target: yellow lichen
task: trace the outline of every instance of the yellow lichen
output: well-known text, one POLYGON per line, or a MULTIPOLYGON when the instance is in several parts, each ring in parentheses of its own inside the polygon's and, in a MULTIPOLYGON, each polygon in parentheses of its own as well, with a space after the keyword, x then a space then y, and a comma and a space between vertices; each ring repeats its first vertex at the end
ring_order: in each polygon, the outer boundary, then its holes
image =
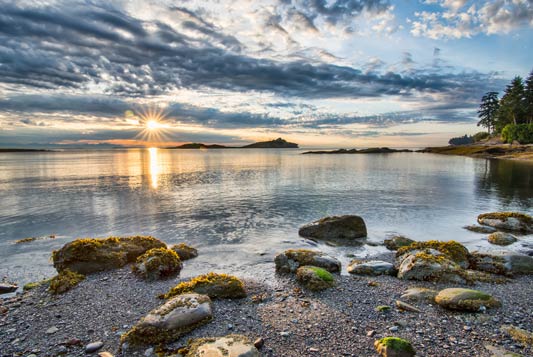
POLYGON ((149 280, 153 280, 173 275, 180 272, 182 265, 179 256, 172 250, 165 248, 154 248, 149 250, 137 258, 137 264, 132 266, 133 272, 142 277, 149 280))
POLYGON ((50 280, 49 291, 54 294, 61 294, 71 289, 77 285, 86 278, 84 275, 76 273, 67 269, 62 271, 56 276, 50 280))
POLYGON ((194 258, 198 256, 198 252, 196 248, 191 247, 184 243, 180 243, 172 246, 169 248, 176 252, 182 261, 194 258))
POLYGON ((182 282, 168 291, 167 293, 159 297, 167 299, 174 296, 189 292, 194 292, 207 295, 211 298, 241 298, 246 297, 246 292, 244 288, 244 283, 239 279, 233 276, 225 274, 219 274, 211 272, 207 274, 198 276, 188 281, 182 282))
POLYGON ((433 249, 438 251, 454 262, 464 267, 468 266, 468 260, 469 252, 464 246, 459 243, 455 241, 445 241, 447 242, 432 240, 431 241, 421 242, 415 242, 408 246, 402 247, 398 249, 396 256, 399 257, 404 254, 414 250, 433 249))

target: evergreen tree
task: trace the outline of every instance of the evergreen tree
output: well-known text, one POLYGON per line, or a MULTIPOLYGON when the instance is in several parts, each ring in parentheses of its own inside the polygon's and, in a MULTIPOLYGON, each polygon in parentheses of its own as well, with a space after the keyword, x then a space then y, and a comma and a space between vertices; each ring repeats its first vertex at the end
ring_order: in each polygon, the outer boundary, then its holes
POLYGON ((481 104, 478 112, 478 116, 481 120, 476 125, 486 127, 489 133, 493 132, 496 124, 498 110, 500 106, 497 92, 487 92, 482 98, 481 104))
POLYGON ((524 105, 526 121, 530 124, 533 123, 533 70, 532 70, 529 75, 525 82, 524 99, 524 105))
POLYGON ((500 102, 500 107, 497 114, 497 119, 496 128, 499 133, 506 124, 519 124, 525 122, 524 103, 524 87, 522 79, 520 76, 516 76, 511 83, 511 84, 506 87, 505 93, 500 102))

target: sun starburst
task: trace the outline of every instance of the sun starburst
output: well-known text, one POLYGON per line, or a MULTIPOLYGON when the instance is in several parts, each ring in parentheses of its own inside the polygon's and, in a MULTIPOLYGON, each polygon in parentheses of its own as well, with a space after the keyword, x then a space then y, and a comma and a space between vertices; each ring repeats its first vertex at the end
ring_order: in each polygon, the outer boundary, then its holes
POLYGON ((166 121, 166 116, 167 114, 163 108, 155 106, 147 106, 145 107, 141 107, 133 113, 138 119, 139 124, 142 126, 142 131, 134 138, 143 141, 151 145, 156 145, 162 142, 168 141, 167 132, 170 128, 170 126, 166 121))

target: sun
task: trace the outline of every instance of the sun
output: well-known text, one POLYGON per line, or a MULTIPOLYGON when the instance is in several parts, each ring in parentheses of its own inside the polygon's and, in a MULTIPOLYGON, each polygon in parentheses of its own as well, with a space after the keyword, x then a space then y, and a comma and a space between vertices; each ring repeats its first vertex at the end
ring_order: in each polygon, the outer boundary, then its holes
POLYGON ((146 122, 146 129, 153 131, 161 128, 163 125, 156 120, 152 119, 147 121, 146 122))

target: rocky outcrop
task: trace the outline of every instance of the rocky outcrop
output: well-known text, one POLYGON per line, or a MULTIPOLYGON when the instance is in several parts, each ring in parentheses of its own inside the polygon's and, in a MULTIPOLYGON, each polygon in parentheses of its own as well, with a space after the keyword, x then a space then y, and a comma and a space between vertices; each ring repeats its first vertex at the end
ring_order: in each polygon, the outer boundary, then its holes
POLYGON ((490 273, 504 275, 527 274, 533 274, 533 257, 516 252, 508 251, 494 251, 489 253, 474 252, 470 254, 469 260, 471 269, 477 270, 490 273))
POLYGON ((497 232, 490 234, 488 237, 488 241, 492 244, 503 246, 506 246, 511 244, 517 241, 516 237, 509 233, 501 232, 497 232))
POLYGON ((378 354, 383 357, 410 357, 415 356, 415 350, 410 342, 401 338, 395 337, 385 337, 374 342, 374 346, 378 354))
POLYGON ((254 345, 246 336, 240 335, 229 335, 224 337, 203 338, 191 340, 186 349, 188 350, 185 357, 260 357, 261 355, 254 345))
POLYGON ((362 262, 358 260, 353 260, 347 268, 348 273, 359 275, 367 275, 371 276, 384 275, 396 275, 396 271, 393 264, 383 261, 372 261, 362 262))
POLYGON ((172 288, 165 294, 159 297, 167 299, 174 296, 190 292, 194 292, 200 294, 204 294, 212 298, 227 298, 231 299, 238 298, 243 298, 247 296, 246 290, 242 281, 236 277, 225 274, 219 274, 211 272, 207 274, 198 276, 188 281, 183 282, 172 288))
POLYGON ((177 296, 169 300, 161 306, 153 310, 143 318, 129 331, 121 337, 121 342, 133 345, 154 344, 169 342, 174 340, 186 333, 212 320, 211 299, 206 295, 191 293, 177 296))
POLYGON ((455 263, 465 270, 469 264, 469 251, 461 244, 454 241, 440 241, 430 240, 432 241, 416 242, 410 245, 398 249, 396 256, 397 264, 402 262, 404 258, 415 253, 431 250, 436 251, 449 260, 455 263))
POLYGON ((181 261, 189 260, 198 256, 198 250, 184 243, 179 243, 179 244, 171 246, 170 249, 177 253, 181 261))
POLYGON ((306 288, 313 291, 317 291, 324 290, 331 287, 335 286, 335 280, 332 274, 325 269, 313 266, 302 266, 297 269, 296 274, 297 280, 306 288))
POLYGON ((401 255, 398 270, 398 278, 406 280, 430 281, 441 282, 466 283, 461 266, 451 260, 445 254, 433 249, 425 249, 423 250, 417 250, 401 255))
POLYGON ((530 215, 514 212, 494 212, 492 213, 487 213, 479 215, 477 220, 480 224, 493 227, 499 229, 510 231, 525 233, 533 233, 533 219, 530 215))
POLYGON ((395 236, 389 239, 385 239, 384 244, 386 248, 390 250, 395 251, 402 247, 411 245, 411 244, 415 242, 415 241, 409 238, 402 236, 395 236))
POLYGON ((298 268, 306 265, 319 267, 331 272, 339 272, 341 269, 341 265, 340 261, 321 252, 314 251, 303 249, 291 249, 279 254, 275 258, 276 271, 279 273, 295 273, 298 268))
POLYGON ((166 245, 161 241, 149 236, 134 236, 130 237, 111 237, 104 239, 78 239, 66 244, 59 250, 53 252, 52 257, 54 266, 59 273, 66 269, 76 273, 85 274, 119 268, 129 263, 135 262, 136 258, 153 248, 166 248, 166 245))
POLYGON ((439 293, 435 298, 435 302, 442 307, 454 310, 476 312, 481 311, 485 308, 492 308, 501 306, 501 302, 490 295, 480 291, 461 288, 450 288, 440 291, 439 293))
POLYGON ((354 215, 346 215, 342 216, 338 216, 326 217, 306 225, 299 229, 299 235, 306 238, 329 241, 346 245, 361 244, 365 242, 360 239, 367 236, 367 232, 365 222, 361 217, 354 215))
POLYGON ((165 248, 155 248, 150 250, 138 257, 136 263, 132 268, 134 273, 143 279, 151 281, 172 276, 179 274, 182 268, 182 264, 180 258, 173 250, 165 248))

